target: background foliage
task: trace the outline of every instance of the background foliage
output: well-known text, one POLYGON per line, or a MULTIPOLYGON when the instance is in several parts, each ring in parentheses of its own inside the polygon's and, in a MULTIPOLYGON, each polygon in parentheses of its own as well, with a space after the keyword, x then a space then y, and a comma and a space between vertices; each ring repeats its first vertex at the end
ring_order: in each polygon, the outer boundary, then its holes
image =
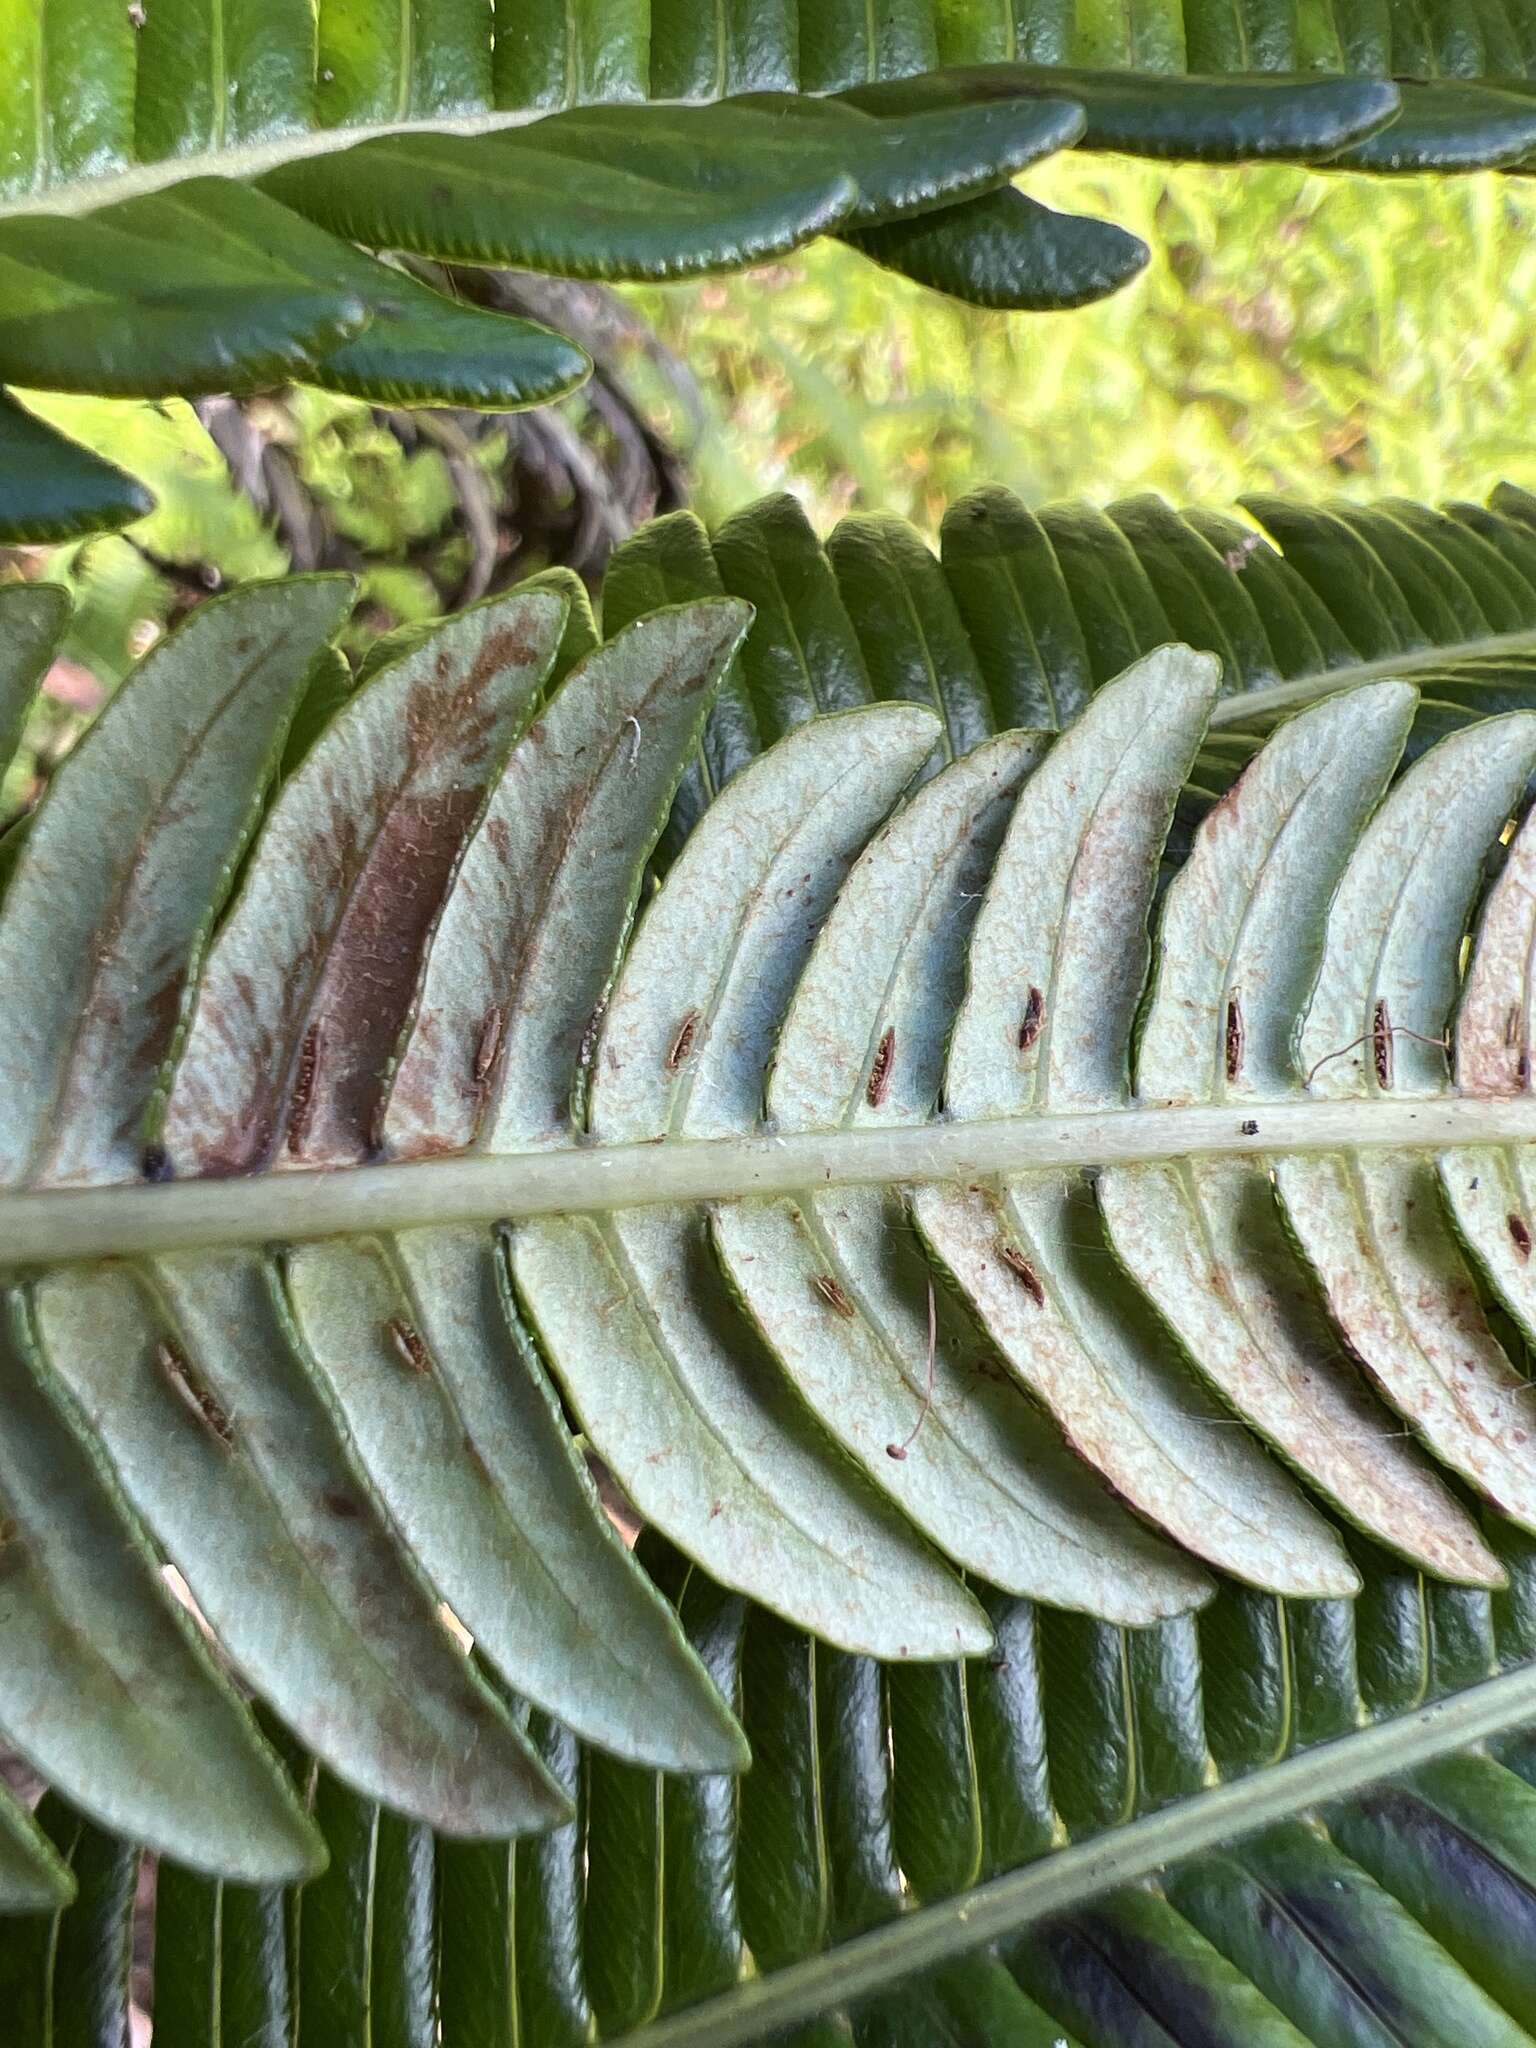
MULTIPOLYGON (((1502 474, 1524 482, 1536 408, 1536 361, 1526 312, 1536 291, 1536 192, 1508 176, 1379 180, 1277 167, 1167 169, 1118 158, 1066 155, 1035 170, 1030 189, 1056 207, 1112 213, 1155 251, 1143 279, 1097 306, 1025 319, 977 310, 923 291, 831 240, 748 276, 622 290, 630 312, 607 337, 612 378, 687 469, 693 504, 711 525, 767 488, 794 489, 822 529, 847 510, 894 510, 932 532, 945 503, 980 481, 1003 481, 1034 505, 1075 493, 1102 501, 1147 488, 1184 502, 1229 503, 1245 491, 1479 499, 1502 474)), ((160 504, 128 532, 10 558, 8 573, 64 579, 79 604, 61 673, 0 806, 8 815, 149 638, 204 590, 289 567, 294 553, 243 492, 188 403, 33 397, 43 416, 148 482, 160 504)), ((432 616, 455 602, 472 549, 446 446, 428 434, 408 448, 362 402, 301 389, 255 402, 257 423, 276 441, 364 581, 353 647, 393 625, 432 616)), ((473 458, 513 543, 508 576, 545 566, 540 537, 500 473, 514 422, 491 420, 473 458)), ((590 387, 548 415, 578 447, 601 438, 590 387)), ((595 575, 610 544, 657 504, 632 499, 580 566, 595 575)))
POLYGON ((1148 271, 1116 297, 1070 313, 1008 318, 938 299, 825 243, 768 272, 671 291, 632 289, 669 344, 686 356, 707 396, 708 424, 694 455, 698 508, 709 523, 767 487, 787 486, 807 496, 819 525, 846 509, 895 510, 930 528, 950 498, 983 480, 1007 483, 1029 502, 1157 489, 1176 501, 1227 501, 1262 488, 1305 494, 1475 496, 1501 472, 1517 474, 1530 442, 1536 370, 1527 311, 1536 274, 1536 192, 1510 178, 1376 180, 1282 168, 1152 167, 1126 159, 1062 156, 1031 173, 1030 191, 1069 212, 1105 208, 1154 248, 1148 271))
MULTIPOLYGON (((978 481, 1004 481, 1033 505, 1071 494, 1105 501, 1138 489, 1223 506, 1243 492, 1480 498, 1499 474, 1529 485, 1533 196, 1518 179, 1376 182, 1281 169, 1171 171, 1115 159, 1059 158, 1032 175, 1031 192, 1065 209, 1104 212, 1146 239, 1156 253, 1142 281, 1094 309, 1022 320, 977 312, 906 285, 839 244, 823 243, 751 277, 622 292, 661 344, 618 335, 614 359, 639 411, 688 467, 694 505, 711 524, 769 488, 793 488, 822 529, 846 510, 895 510, 932 534, 944 505, 978 481), (687 360, 697 381, 679 384, 674 359, 687 360)), ((29 751, 0 794, 0 822, 29 795, 137 653, 204 591, 296 565, 290 536, 233 481, 227 460, 188 404, 37 399, 42 414, 151 484, 160 507, 126 535, 13 557, 3 574, 61 577, 80 605, 29 751)), ((451 443, 428 432, 409 444, 363 403, 299 389, 254 401, 254 415, 365 580, 349 643, 355 654, 387 627, 431 616, 459 601, 476 552, 451 443)), ((505 461, 511 429, 494 426, 470 451, 521 574, 542 566, 552 523, 534 532, 505 461)), ((554 414, 580 446, 602 438, 588 393, 554 414)), ((634 504, 611 538, 651 508, 634 504)))

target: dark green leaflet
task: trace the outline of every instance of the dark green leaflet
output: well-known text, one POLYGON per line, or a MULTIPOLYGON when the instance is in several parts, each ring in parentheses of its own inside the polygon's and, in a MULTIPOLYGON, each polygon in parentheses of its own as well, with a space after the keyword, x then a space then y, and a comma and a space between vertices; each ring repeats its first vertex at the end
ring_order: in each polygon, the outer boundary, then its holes
POLYGON ((153 2010, 157 2035, 176 2048, 286 2048, 291 2038, 295 1993, 294 1971, 298 1912, 296 1895, 274 1888, 227 1885, 162 1859, 156 1882, 153 2010))
POLYGON ((0 542, 39 544, 66 541, 84 533, 111 530, 128 524, 153 508, 153 498, 141 484, 28 413, 8 393, 0 392, 0 464, 7 484, 0 500, 0 542))
MULTIPOLYGON (((1077 305, 1120 286, 1145 262, 1144 246, 1108 223, 1059 217, 1006 182, 1034 156, 1068 145, 1198 159, 1328 161, 1387 171, 1524 164, 1536 149, 1535 57, 1522 6, 1388 10, 1376 0, 1298 9, 1288 0, 1190 0, 1129 10, 990 0, 906 0, 877 19, 843 0, 798 15, 788 0, 705 11, 692 0, 534 0, 502 19, 480 0, 339 0, 316 11, 291 0, 162 0, 151 16, 101 0, 17 0, 16 57, 0 87, 0 265, 13 318, 0 321, 0 370, 22 385, 147 392, 244 386, 294 372, 374 401, 507 406, 539 402, 583 374, 581 352, 531 325, 457 306, 346 245, 620 276, 746 263, 832 229, 880 261, 977 304, 1021 308, 1077 305), (261 204, 239 181, 263 178, 283 208, 265 207, 266 233, 248 240, 235 222, 261 204)), ((32 541, 122 523, 139 506, 129 481, 55 441, 55 474, 12 473, 0 527, 32 541)), ((20 454, 45 444, 11 414, 6 439, 20 454)))
MULTIPOLYGON (((962 1674, 950 1666, 892 1675, 856 1656, 814 1653, 817 1718, 828 1739, 818 1770, 829 1907, 797 1930, 778 1926, 783 1949, 824 1939, 820 1928, 902 1927, 913 1885, 932 1896, 1013 1859, 988 1831, 1037 1827, 1047 1846, 1057 1813, 1077 1833, 1199 1796, 1217 1761, 1232 1774, 1269 1760, 1309 1732, 1388 1712, 1408 1726, 1421 1703, 1450 1688, 1466 1699, 1499 1660, 1521 1654, 1519 1595, 1429 1589, 1399 1568, 1361 1559, 1366 1586, 1356 1609, 1248 1599, 1241 1613, 1268 1684, 1248 1703, 1206 1681, 1223 1651, 1212 1620, 1179 1619, 1129 1641, 1117 1630, 986 1607, 1002 1652, 990 1681, 983 1657, 962 1674), (1021 1697, 1035 1638, 1043 1645, 1044 1696, 1021 1697), (1014 1782, 984 1789, 985 1760, 1002 1757, 1014 1782), (1099 1709, 1084 1727, 1083 1671, 1093 1672, 1099 1709), (1336 1658, 1319 1676, 1331 1637, 1336 1658)), ((686 1999, 706 1985, 728 2002, 745 1961, 727 1873, 743 1870, 742 1828, 762 1822, 724 1772, 673 1795, 648 1772, 634 1775, 655 1792, 656 1831, 638 1871, 643 1947, 631 2005, 683 2014, 686 1999)), ((1166 2028, 1168 1981, 1197 1988, 1278 2041, 1293 2020, 1279 1989, 1221 1966, 1222 1948, 1160 1909, 1116 1903, 1078 1913, 1050 1953, 1071 1960, 1073 1999, 1085 2003, 1083 1954, 1112 1954, 1128 1964, 1139 2026, 1166 2028)), ((382 1824, 374 1833, 373 1913, 393 1913, 400 1962, 421 1954, 422 1838, 395 1822, 397 1857, 382 1824)), ((998 2026, 1030 2023, 1050 1987, 1032 1977, 1023 2006, 988 1972, 981 1981, 933 1986, 946 2027, 967 2011, 988 2010, 998 2026)), ((749 1681, 732 1648, 741 1601, 690 1576, 685 1602, 732 1692, 749 1681)), ((380 2020, 407 2030, 420 2019, 421 1970, 379 1965, 367 1994, 380 2020)), ((582 1999, 569 1951, 528 1968, 580 2030, 582 1999)), ((575 1836, 551 1844, 545 1896, 574 1898, 575 1836)), ((541 1747, 567 1787, 579 1782, 569 1745, 550 1729, 541 1747)), ((742 1063, 755 1103, 763 1059, 742 1063)), ((600 1861, 587 1834, 586 1873, 595 1884, 600 1861)), ((355 1950, 357 1911, 338 1913, 355 1950)), ((660 1050, 676 1042, 676 1018, 667 1018, 660 1050)), ((1169 611, 1149 569, 1152 602, 1169 611)), ((796 1848, 816 1837, 800 1824, 796 1848)), ((696 1070, 712 1086, 720 1068, 696 1070)))
POLYGON ((140 1864, 140 1850, 93 1826, 49 1793, 38 1808, 38 1823, 74 1879, 75 1900, 62 1912, 6 1922, 0 1940, 0 1998, 15 2039, 35 2048, 127 2048, 131 1930, 140 1864))
POLYGON ((615 551, 606 602, 624 620, 650 604, 725 590, 755 602, 759 615, 707 732, 697 792, 686 796, 668 839, 693 820, 704 797, 792 721, 873 695, 934 702, 934 675, 944 675, 941 702, 955 751, 1010 725, 1052 728, 1069 723, 1100 684, 1172 636, 1221 655, 1225 701, 1195 765, 1182 818, 1189 823, 1226 788, 1278 713, 1381 674, 1405 676, 1422 687, 1408 758, 1468 719, 1536 704, 1536 529, 1524 494, 1501 485, 1486 507, 1455 503, 1441 512, 1395 500, 1370 512, 1251 498, 1252 522, 1142 496, 1100 511, 1062 507, 1035 514, 998 486, 971 492, 946 511, 937 572, 926 544, 896 520, 849 519, 820 546, 787 500, 773 496, 736 515, 711 539, 687 513, 656 522, 615 551), (1238 699, 1260 691, 1250 719, 1238 699))

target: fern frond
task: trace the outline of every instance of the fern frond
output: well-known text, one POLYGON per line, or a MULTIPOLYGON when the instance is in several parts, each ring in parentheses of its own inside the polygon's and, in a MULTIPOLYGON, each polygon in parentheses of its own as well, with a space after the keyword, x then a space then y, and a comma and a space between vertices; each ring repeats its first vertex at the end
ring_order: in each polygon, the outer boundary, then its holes
MULTIPOLYGON (((990 732, 1001 647, 977 653, 978 594, 892 529, 854 526, 823 556, 776 505, 703 553, 689 527, 653 532, 622 563, 603 644, 577 653, 559 591, 527 589, 462 615, 379 664, 302 754, 283 742, 347 596, 334 578, 247 588, 204 608, 141 665, 53 780, 0 902, 0 1255, 9 1271, 0 1436, 0 1731, 80 1809, 219 1883, 297 1880, 352 1829, 407 1901, 437 1832, 445 1870, 604 1924, 615 1876, 660 1842, 649 1989, 592 1951, 570 2010, 611 2031, 718 1992, 723 2040, 796 2017, 820 1975, 729 1993, 749 1954, 765 1969, 1156 1807, 1168 1824, 1019 1880, 990 1935, 1307 1802, 1336 1801, 1367 1864, 1405 1853, 1352 1799, 1368 1779, 1530 1717, 1532 1445, 1518 1331, 1531 1325, 1530 824, 1477 909, 1536 758, 1531 713, 1469 718, 1397 772, 1417 719, 1411 683, 1358 680, 1359 640, 1261 746, 1160 889, 1168 829, 1226 681, 1219 658, 1165 645, 1083 692, 1064 733, 990 732), (307 1814, 213 1651, 154 1569, 174 1563, 216 1645, 333 1787, 307 1814), (615 1536, 587 1471, 594 1453, 648 1523, 649 1576, 615 1536), (804 1927, 749 1841, 822 1863, 804 1927), (694 772, 692 830, 660 839, 718 692, 739 707, 694 772), (812 687, 862 672, 887 697, 812 716, 812 687), (768 595, 759 615, 731 589, 650 608, 705 570, 768 595), (1257 1771, 1331 1737, 1301 1792, 1257 1771), (748 714, 788 730, 745 765, 748 714), (1433 1725, 1395 1719, 1439 1696, 1453 1702, 1433 1725)), ((971 1922, 904 1917, 868 1981, 955 1955, 971 1922)), ((1071 2013, 1063 1950, 1033 1941, 1007 1959, 1043 2010, 1071 2013)), ((1025 538, 1050 546, 1066 591, 1086 590, 1088 515, 1049 516, 1025 538)), ((16 673, 36 673, 57 622, 18 591, 16 673)), ((57 1896, 59 1873, 21 1828, 14 1905, 57 1896)), ((1182 1965, 1208 1975, 1198 1868, 1176 1915, 1182 1965)), ((1322 574, 1273 555, 1295 616, 1323 620, 1322 574)), ((1135 1904, 1104 1909, 1127 1942, 1174 1925, 1135 1904)), ((923 1996, 1007 1996, 983 1970, 923 1996)), ((561 2004, 546 1946, 514 1963, 561 2004)))
MULTIPOLYGON (((507 264, 586 276, 668 278, 765 259, 823 233, 840 233, 876 260, 982 305, 1013 309, 1076 305, 1118 288, 1146 262, 1143 244, 1108 223, 1054 214, 1008 182, 1042 155, 1069 145, 1209 160, 1285 159, 1390 171, 1524 165, 1536 150, 1529 2, 1478 4, 1475 21, 1421 21, 1354 0, 1317 25, 1276 0, 1234 14, 1226 0, 1187 0, 1124 19, 1099 11, 905 3, 876 29, 858 8, 785 6, 770 13, 578 4, 493 10, 488 0, 270 6, 262 0, 162 0, 142 13, 111 0, 19 0, 0 97, 0 377, 26 388, 162 396, 305 378, 376 402, 517 408, 568 392, 589 367, 579 348, 533 323, 464 304, 409 258, 507 264)), ((41 539, 135 517, 135 493, 68 443, 53 442, 54 474, 37 469, 38 424, 8 400, 0 414, 8 487, 0 538, 41 539)))

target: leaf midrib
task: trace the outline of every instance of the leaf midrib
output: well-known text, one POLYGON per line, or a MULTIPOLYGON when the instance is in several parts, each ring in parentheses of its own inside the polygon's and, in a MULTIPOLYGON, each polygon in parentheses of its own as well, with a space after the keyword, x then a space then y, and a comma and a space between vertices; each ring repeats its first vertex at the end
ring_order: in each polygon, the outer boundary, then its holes
MULTIPOLYGON (((88 178, 76 179, 48 188, 0 197, 0 219, 23 215, 82 216, 105 206, 149 195, 201 176, 250 181, 289 163, 332 154, 380 137, 424 135, 477 136, 521 128, 548 118, 550 108, 528 108, 377 122, 273 136, 223 149, 210 149, 88 178)), ((679 108, 715 104, 705 98, 648 101, 649 106, 679 108)))
POLYGON ((109 1256, 154 1256, 188 1250, 392 1232, 423 1225, 489 1222, 825 1190, 838 1185, 966 1184, 1022 1174, 1233 1155, 1268 1160, 1294 1153, 1408 1152, 1432 1155, 1462 1147, 1536 1143, 1536 1096, 1473 1098, 1447 1092, 1439 1096, 1329 1100, 1300 1097, 1259 1107, 1257 1120, 1227 1106, 1128 1109, 790 1134, 757 1131, 735 1138, 638 1142, 489 1155, 471 1153, 378 1165, 0 1194, 0 1267, 20 1268, 109 1256))
POLYGON ((616 2038, 615 2048, 737 2048, 837 2007, 1008 1935, 1044 1917, 1073 1909, 1106 1891, 1133 1883, 1170 1864, 1423 1765, 1529 1720, 1536 1711, 1536 1666, 1479 1684, 1431 1707, 1366 1728, 1185 1800, 1113 1832, 1061 1850, 954 1898, 933 1903, 810 1959, 741 1985, 713 2001, 616 2038))
POLYGON ((1265 689, 1238 691, 1218 698, 1209 721, 1211 730, 1247 727, 1255 719, 1294 710, 1319 699, 1376 680, 1405 680, 1475 661, 1486 661, 1522 653, 1536 654, 1536 626, 1449 644, 1425 646, 1335 668, 1307 672, 1265 689))

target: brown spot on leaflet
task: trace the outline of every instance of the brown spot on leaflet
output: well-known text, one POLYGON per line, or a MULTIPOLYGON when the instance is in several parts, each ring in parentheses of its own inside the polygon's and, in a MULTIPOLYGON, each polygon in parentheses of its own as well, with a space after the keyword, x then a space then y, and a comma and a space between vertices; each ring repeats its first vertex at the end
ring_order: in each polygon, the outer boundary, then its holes
POLYGON ((395 1354, 405 1366, 416 1373, 426 1373, 429 1369, 429 1356, 422 1338, 412 1323, 400 1316, 393 1316, 385 1324, 385 1333, 395 1354))
POLYGON ((999 1360, 988 1355, 974 1357, 970 1362, 970 1369, 978 1377, 1000 1386, 1011 1387, 1014 1383, 1011 1373, 999 1360))
POLYGON ((1510 1212, 1507 1218, 1508 1231, 1519 1257, 1523 1260, 1528 1259, 1532 1248, 1532 1234, 1524 1219, 1516 1212, 1510 1212))
POLYGON ((1038 1308, 1045 1306, 1045 1291, 1037 1273, 1026 1256, 1011 1244, 1001 1242, 997 1248, 997 1254, 1001 1261, 1021 1282, 1038 1308))
POLYGON ((578 1068, 584 1071, 590 1067, 607 1006, 607 995, 599 999, 584 1027, 578 1051, 578 1068))
POLYGON ((310 1023, 301 1042, 297 1070, 291 1099, 285 1143, 289 1152, 295 1154, 302 1150, 313 1111, 315 1077, 323 1040, 320 1023, 316 1020, 310 1023))
POLYGON ((664 1063, 667 1073, 676 1073, 689 1056, 693 1048, 702 1013, 695 1007, 686 1012, 680 1022, 669 1047, 664 1063))
POLYGON ((1373 1012, 1371 1036, 1373 1066, 1378 1086, 1384 1090, 1393 1086, 1393 1061, 1392 1030, 1388 1002, 1383 998, 1376 1001, 1373 1012))
POLYGON ((1244 1046, 1244 1028, 1239 997, 1234 994, 1227 999, 1224 1038, 1225 1077, 1229 1083, 1237 1080, 1240 1071, 1244 1046))
POLYGON ((826 1305, 842 1318, 852 1320, 855 1314, 854 1305, 833 1275, 815 1275, 812 1283, 814 1290, 826 1305))
POLYGON ((473 1080, 477 1087, 483 1086, 492 1069, 500 1046, 503 1024, 503 1014, 499 1006, 491 1005, 483 1018, 476 1044, 472 1067, 473 1080))
POLYGON ((350 1495, 339 1490, 325 1493, 322 1497, 324 1506, 330 1514, 340 1519, 352 1519, 357 1517, 361 1511, 358 1502, 350 1495))
POLYGON ((156 1343, 154 1352, 155 1362, 165 1380, 201 1426, 225 1448, 232 1446, 234 1434, 230 1419, 209 1390, 197 1381, 187 1360, 177 1347, 167 1339, 161 1338, 156 1343))
POLYGON ((1029 990, 1017 1040, 1019 1051, 1029 1051, 1037 1041, 1043 1028, 1045 1000, 1042 989, 1032 985, 1029 990))
POLYGON ((866 1100, 871 1108, 881 1108, 889 1091, 896 1041, 895 1027, 889 1025, 880 1039, 866 1085, 866 1100))
POLYGON ((1370 1041, 1373 1048, 1373 1062, 1379 1086, 1392 1087, 1393 1069, 1392 1041, 1397 1034, 1447 1052, 1449 1044, 1445 1038, 1429 1036, 1407 1027, 1390 1024, 1388 1004, 1380 1000, 1376 1005, 1372 1031, 1358 1036, 1343 1046, 1320 1057, 1303 1077, 1308 1085, 1322 1068, 1343 1057, 1370 1041))
MULTIPOLYGON (((492 778, 501 763, 508 735, 505 685, 542 642, 542 631, 518 619, 488 632, 466 667, 461 656, 440 648, 431 669, 411 677, 399 700, 398 753, 368 792, 365 807, 340 806, 314 822, 298 855, 338 909, 292 968, 266 1094, 278 1096, 269 1109, 255 1086, 234 1144, 245 1153, 260 1149, 245 1133, 266 1112, 277 1123, 284 1086, 275 1080, 301 1044, 311 1018, 324 1017, 324 1038, 314 1047, 309 1106, 292 1118, 287 1148, 313 1164, 351 1164, 374 1150, 381 1100, 392 1085, 394 1053, 412 1010, 426 948, 492 778)), ((227 1171, 263 1162, 251 1157, 225 1161, 227 1171)), ((459 1071, 467 1084, 473 1053, 466 1046, 459 1071)))

